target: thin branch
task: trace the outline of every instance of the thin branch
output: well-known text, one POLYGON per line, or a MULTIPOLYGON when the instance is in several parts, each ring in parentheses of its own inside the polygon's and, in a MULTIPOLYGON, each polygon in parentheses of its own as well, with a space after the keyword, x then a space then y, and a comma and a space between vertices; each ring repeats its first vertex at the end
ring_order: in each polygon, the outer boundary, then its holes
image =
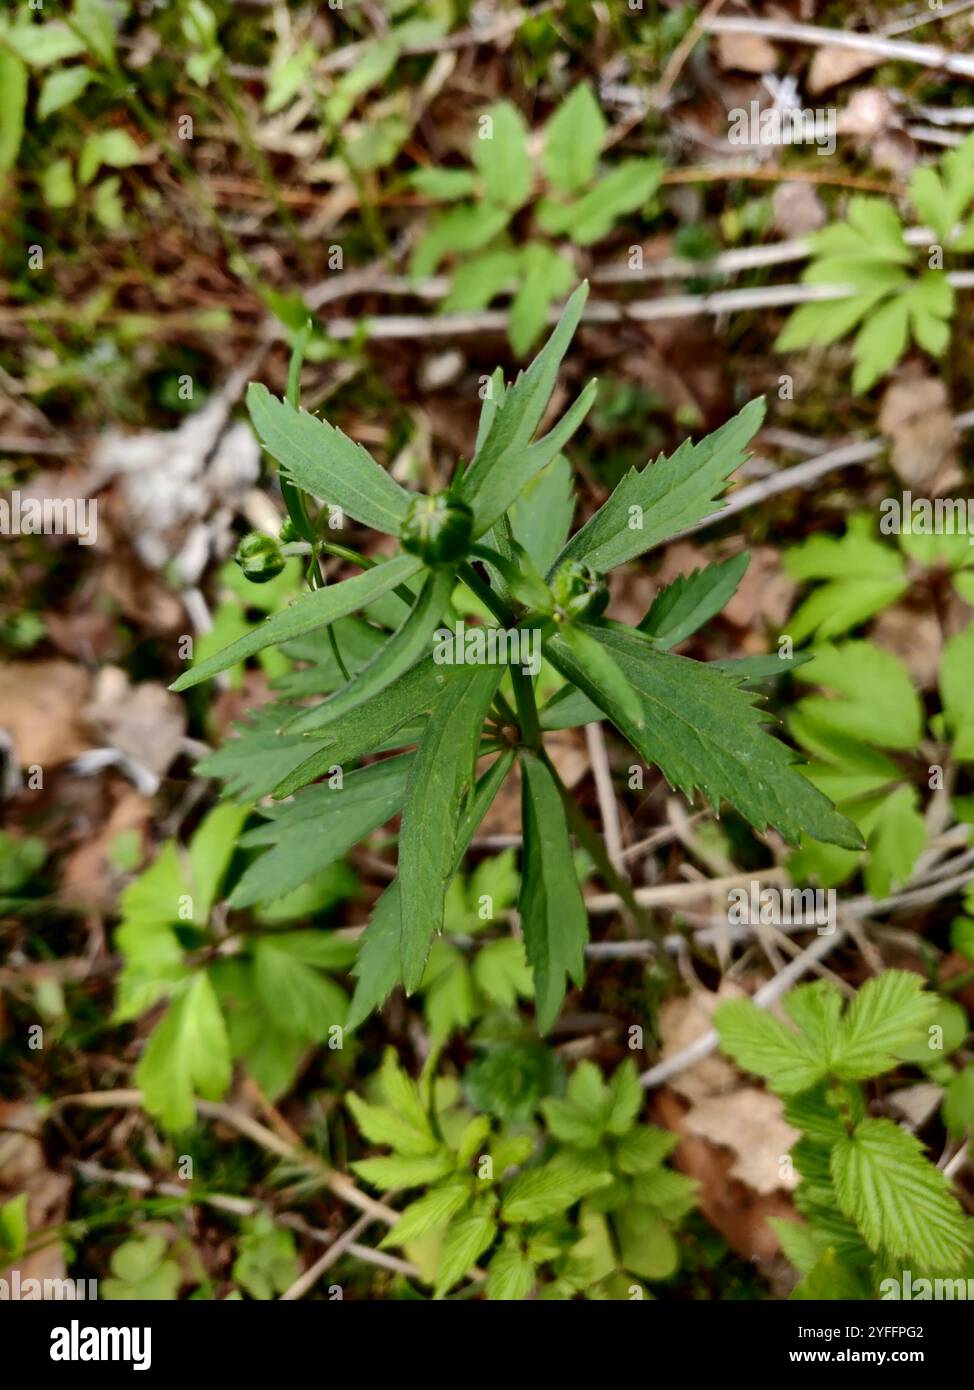
POLYGON ((280 1295, 279 1301, 294 1301, 301 1298, 312 1289, 322 1274, 340 1258, 373 1221, 369 1213, 362 1213, 344 1233, 336 1239, 332 1245, 280 1295))
POLYGON ((745 18, 717 17, 706 22, 705 31, 711 34, 741 34, 756 35, 783 42, 850 49, 875 56, 881 60, 910 63, 964 77, 974 77, 974 58, 953 53, 939 46, 892 39, 880 35, 797 24, 785 21, 745 18))
MULTIPOLYGON (((662 297, 619 304, 608 301, 590 300, 583 311, 582 322, 588 325, 622 325, 628 323, 649 323, 770 308, 847 299, 855 293, 854 286, 838 284, 787 284, 662 297)), ((404 314, 337 318, 326 322, 328 335, 337 342, 359 337, 369 340, 424 340, 506 331, 509 316, 506 308, 433 315, 404 314)), ((946 279, 957 289, 974 289, 974 271, 951 272, 946 279)), ((562 305, 551 308, 545 320, 554 325, 561 315, 562 305)), ((285 328, 278 326, 275 333, 285 337, 285 328)))
MULTIPOLYGON (((820 936, 753 995, 753 1002, 760 1007, 767 1008, 785 994, 805 973, 834 949, 845 937, 844 929, 839 928, 833 934, 820 936)), ((706 1057, 718 1047, 719 1039, 716 1029, 710 1029, 685 1048, 644 1072, 640 1079, 644 1088, 649 1089, 659 1085, 706 1057)))
POLYGON ((616 801, 603 728, 600 723, 592 723, 585 726, 586 739, 596 790, 607 853, 610 862, 619 874, 626 876, 621 828, 618 805, 616 801))
MULTIPOLYGON (((738 489, 731 493, 725 506, 680 532, 673 539, 684 538, 749 507, 762 503, 773 495, 792 489, 809 487, 830 472, 859 463, 868 462, 884 454, 888 448, 888 441, 880 437, 830 449, 815 458, 771 474, 757 482, 738 489)), ((954 427, 959 430, 974 428, 974 411, 968 411, 954 417, 954 427)))
MULTIPOLYGON (((974 869, 961 872, 914 891, 909 890, 878 901, 864 895, 852 899, 841 906, 839 925, 834 933, 820 935, 798 956, 754 994, 753 1003, 765 1008, 773 1004, 847 936, 847 926, 842 923, 849 917, 861 918, 898 907, 924 905, 950 895, 974 880, 974 869)), ((710 1029, 685 1048, 647 1070, 640 1079, 645 1088, 656 1086, 701 1060, 717 1048, 719 1040, 716 1030, 710 1029)))
MULTIPOLYGON (((257 1144, 278 1157, 298 1165, 318 1178, 340 1199, 390 1226, 395 1224, 401 1213, 361 1191, 352 1180, 342 1173, 330 1168, 309 1151, 292 1145, 248 1115, 225 1103, 196 1100, 196 1111, 206 1118, 223 1121, 257 1144)), ((80 1093, 57 1098, 56 1109, 72 1106, 87 1108, 142 1108, 143 1093, 135 1088, 80 1093)))

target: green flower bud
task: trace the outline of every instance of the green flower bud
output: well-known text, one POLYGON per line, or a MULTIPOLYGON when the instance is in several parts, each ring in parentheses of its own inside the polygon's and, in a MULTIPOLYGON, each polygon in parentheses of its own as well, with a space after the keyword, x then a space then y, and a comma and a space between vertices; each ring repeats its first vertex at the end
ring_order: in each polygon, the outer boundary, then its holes
POLYGON ((418 496, 411 503, 400 532, 400 540, 405 550, 420 557, 428 566, 448 565, 461 560, 468 552, 472 538, 473 526, 473 513, 466 504, 448 493, 442 493, 432 496, 418 496))
POLYGON ((235 553, 234 559, 248 580, 255 583, 265 583, 277 576, 283 569, 286 562, 278 542, 274 537, 257 532, 251 532, 242 539, 235 553))
POLYGON ((609 592, 604 578, 583 562, 573 561, 565 564, 556 572, 551 587, 556 609, 556 620, 561 621, 583 618, 593 621, 601 616, 608 604, 609 592))
POLYGON ((281 525, 279 533, 279 539, 281 543, 285 544, 299 541, 303 538, 296 528, 292 520, 289 516, 284 519, 281 525))

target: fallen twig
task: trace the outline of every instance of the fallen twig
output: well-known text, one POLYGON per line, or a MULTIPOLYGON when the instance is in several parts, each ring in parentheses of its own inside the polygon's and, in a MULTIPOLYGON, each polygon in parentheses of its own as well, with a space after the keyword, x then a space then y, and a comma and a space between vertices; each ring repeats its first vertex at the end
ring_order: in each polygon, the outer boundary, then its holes
POLYGON ((706 21, 704 28, 710 34, 743 34, 758 35, 767 39, 808 45, 846 48, 874 55, 883 60, 911 63, 965 77, 974 77, 974 58, 953 53, 939 46, 899 40, 875 34, 825 28, 782 21, 741 17, 716 17, 706 21))

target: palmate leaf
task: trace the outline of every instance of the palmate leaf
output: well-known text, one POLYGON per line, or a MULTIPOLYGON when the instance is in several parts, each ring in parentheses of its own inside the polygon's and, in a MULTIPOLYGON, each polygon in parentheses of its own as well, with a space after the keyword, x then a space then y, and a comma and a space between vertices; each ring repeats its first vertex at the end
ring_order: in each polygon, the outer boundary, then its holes
POLYGON ((752 705, 752 697, 725 674, 709 666, 654 649, 650 641, 633 630, 620 627, 594 627, 587 630, 612 655, 642 702, 644 725, 639 727, 590 678, 562 637, 557 634, 544 644, 545 653, 557 668, 607 714, 646 762, 659 767, 669 783, 691 798, 698 788, 716 810, 725 799, 759 831, 773 825, 791 844, 797 844, 802 833, 852 849, 862 848, 860 833, 794 767, 795 754, 761 727, 768 717, 752 705))
POLYGON ((272 846, 249 866, 227 900, 234 909, 277 901, 335 861, 373 830, 387 821, 402 807, 412 755, 405 755, 372 764, 343 778, 341 787, 321 783, 290 802, 267 811, 268 821, 243 837, 242 846, 268 845, 272 846))
POLYGON ((330 1027, 344 1025, 349 1001, 340 987, 302 958, 300 937, 311 933, 272 933, 260 938, 256 945, 254 959, 254 976, 257 995, 268 1017, 276 1021, 284 1033, 309 1041, 320 1041, 327 1037, 330 1027))
POLYGON ((246 721, 233 724, 234 734, 223 745, 196 764, 196 771, 202 776, 222 779, 223 783, 222 796, 253 803, 271 793, 282 777, 308 760, 311 751, 330 739, 316 742, 299 734, 281 733, 282 724, 295 715, 296 706, 274 704, 248 711, 246 721))
POLYGON ((145 1109, 170 1130, 186 1129, 194 1122, 194 1093, 210 1100, 221 1099, 231 1080, 231 1059, 225 1022, 212 985, 206 973, 201 970, 170 1005, 169 1010, 151 1035, 135 1072, 135 1079, 142 1091, 145 1109))
POLYGON ((861 1121, 851 1135, 844 1134, 832 1148, 831 1171, 839 1207, 855 1223, 872 1250, 883 1250, 892 1257, 915 1260, 925 1267, 938 1270, 959 1268, 970 1255, 971 1237, 967 1221, 943 1174, 926 1159, 922 1143, 890 1120, 868 1118, 861 1121))
POLYGON ((428 651, 433 634, 449 601, 454 582, 453 574, 445 570, 429 573, 420 595, 397 631, 350 681, 316 709, 315 729, 326 729, 351 711, 372 700, 416 664, 428 651))
POLYGON ((480 536, 505 512, 531 477, 557 454, 560 444, 546 455, 535 446, 532 466, 526 467, 525 456, 551 398, 559 367, 580 319, 588 293, 588 284, 584 281, 571 296, 547 344, 490 411, 485 406, 486 434, 461 482, 459 495, 474 511, 476 520, 475 533, 480 536))
POLYGON ((585 562, 601 574, 647 551, 713 512, 731 474, 747 459, 747 446, 762 423, 765 411, 764 398, 756 398, 718 430, 696 444, 686 440, 670 458, 662 458, 640 470, 631 470, 604 504, 564 547, 555 566, 569 560, 585 562))
POLYGON ((349 579, 302 595, 287 608, 270 616, 252 631, 204 661, 190 668, 169 687, 174 691, 185 690, 229 668, 273 644, 279 644, 305 635, 359 610, 417 574, 422 568, 421 559, 404 553, 349 579))
POLYGON ((385 472, 367 451, 330 424, 273 397, 262 384, 252 383, 247 392, 247 404, 254 427, 265 448, 279 463, 283 476, 308 492, 338 507, 356 520, 379 531, 398 536, 411 496, 385 472))
POLYGON ((442 928, 445 891, 454 871, 464 792, 473 785, 475 763, 483 722, 503 673, 502 667, 464 667, 457 668, 457 676, 434 706, 411 767, 400 836, 400 952, 403 983, 410 994, 420 985, 433 934, 442 928))
POLYGON ((564 997, 566 973, 580 985, 584 976, 584 947, 588 937, 587 915, 573 862, 564 809, 556 783, 544 762, 524 749, 519 757, 522 780, 522 829, 524 844, 519 909, 527 956, 534 973, 537 1021, 540 1032, 547 1032, 554 1023, 564 997))

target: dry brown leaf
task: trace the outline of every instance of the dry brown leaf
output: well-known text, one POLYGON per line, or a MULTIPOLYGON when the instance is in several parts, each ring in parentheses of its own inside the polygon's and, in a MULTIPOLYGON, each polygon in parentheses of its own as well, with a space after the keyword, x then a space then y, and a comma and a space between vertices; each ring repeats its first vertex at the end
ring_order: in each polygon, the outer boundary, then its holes
MULTIPOLYGON (((52 1171, 47 1165, 40 1137, 40 1116, 31 1103, 22 1101, 0 1102, 0 1206, 20 1193, 27 1193, 28 1230, 32 1233, 63 1222, 67 1216, 71 1181, 67 1176, 52 1171)), ((60 1242, 55 1240, 32 1253, 20 1257, 16 1263, 22 1282, 29 1278, 44 1279, 63 1279, 65 1275, 64 1253, 60 1242)), ((4 1271, 7 1278, 11 1271, 4 1271)))
POLYGON ((723 611, 723 616, 737 627, 767 626, 773 629, 781 628, 792 610, 797 585, 782 568, 779 550, 772 546, 761 546, 752 548, 750 563, 736 591, 723 611))
POLYGON ((730 1094, 697 1100, 685 1117, 684 1128, 691 1133, 731 1150, 735 1156, 729 1172, 756 1192, 767 1194, 778 1190, 791 1191, 797 1186, 798 1177, 790 1163, 781 1163, 801 1134, 785 1122, 783 1102, 772 1093, 752 1087, 743 1087, 730 1094))
POLYGON ((656 1099, 656 1115, 666 1127, 683 1136, 674 1156, 677 1167, 697 1181, 700 1211, 740 1256, 759 1263, 766 1277, 771 1277, 780 1245, 769 1219, 794 1219, 794 1209, 789 1196, 782 1192, 760 1194, 739 1181, 731 1174, 732 1158, 726 1149, 684 1131, 685 1105, 670 1091, 663 1090, 656 1099))
POLYGON ((98 674, 91 701, 84 710, 84 719, 102 742, 121 751, 161 778, 179 753, 186 726, 185 707, 180 699, 155 682, 145 682, 133 689, 125 672, 116 667, 105 667, 98 674))
POLYGON ((940 1107, 944 1095, 943 1087, 929 1082, 925 1082, 901 1088, 889 1095, 888 1100, 889 1107, 905 1120, 910 1127, 918 1128, 926 1124, 940 1107))
POLYGON ((815 189, 807 183, 786 182, 777 185, 772 196, 772 210, 774 225, 777 231, 785 237, 802 237, 822 228, 826 219, 825 209, 815 189))
POLYGON ((877 87, 866 87, 853 94, 837 120, 837 129, 840 134, 852 136, 867 144, 874 140, 888 128, 895 115, 895 107, 887 92, 877 87))
POLYGON ((958 432, 953 420, 947 388, 942 380, 924 373, 920 367, 910 367, 886 389, 881 404, 878 420, 880 431, 890 439, 890 462, 901 481, 920 495, 938 495, 963 479, 957 456, 958 432))
POLYGON ((876 645, 890 652, 905 664, 916 685, 923 690, 931 690, 936 686, 943 641, 943 629, 932 601, 922 609, 897 605, 881 612, 872 625, 870 637, 876 645))
POLYGON ((719 67, 724 70, 734 70, 757 74, 763 74, 774 70, 777 64, 777 52, 774 46, 761 35, 740 33, 718 34, 717 49, 717 59, 719 67))
POLYGON ((0 663, 0 729, 6 730, 13 740, 17 760, 23 766, 38 764, 44 767, 56 766, 70 760, 92 745, 80 723, 80 712, 90 689, 90 678, 82 667, 60 660, 0 663))
POLYGON ((86 909, 110 910, 116 901, 122 873, 112 861, 112 850, 119 836, 134 831, 142 839, 152 815, 152 801, 118 779, 112 783, 120 795, 104 824, 65 858, 60 877, 60 898, 62 902, 86 909))
POLYGON ((851 79, 880 65, 883 60, 880 56, 837 46, 826 45, 817 49, 812 60, 805 85, 810 95, 816 95, 851 79))
POLYGON ((890 172, 899 179, 905 179, 917 164, 919 157, 919 151, 916 143, 906 131, 891 129, 881 134, 871 145, 870 160, 877 170, 890 172))
POLYGON ((182 603, 157 574, 144 568, 130 552, 121 552, 111 557, 100 574, 99 579, 105 595, 116 603, 124 616, 142 629, 160 633, 185 631, 186 617, 182 603))
MULTIPOLYGON (((700 991, 688 996, 671 998, 663 1002, 660 1012, 660 1029, 662 1041, 661 1061, 679 1052, 713 1027, 713 1014, 723 997, 739 997, 739 990, 728 988, 718 995, 700 991)), ((715 1051, 699 1062, 685 1069, 670 1080, 669 1086, 689 1100, 693 1101, 730 1091, 739 1083, 739 1076, 734 1066, 715 1051)))

